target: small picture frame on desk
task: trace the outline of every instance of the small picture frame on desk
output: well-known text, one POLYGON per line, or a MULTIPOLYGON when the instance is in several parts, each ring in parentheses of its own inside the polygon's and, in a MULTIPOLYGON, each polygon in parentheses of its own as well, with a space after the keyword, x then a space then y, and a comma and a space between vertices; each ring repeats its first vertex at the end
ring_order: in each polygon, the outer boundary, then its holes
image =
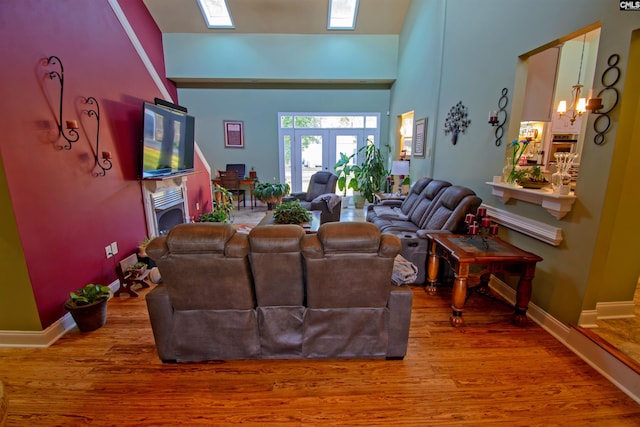
POLYGON ((225 148, 244 148, 244 138, 243 121, 227 121, 223 121, 224 136, 224 140, 225 148))

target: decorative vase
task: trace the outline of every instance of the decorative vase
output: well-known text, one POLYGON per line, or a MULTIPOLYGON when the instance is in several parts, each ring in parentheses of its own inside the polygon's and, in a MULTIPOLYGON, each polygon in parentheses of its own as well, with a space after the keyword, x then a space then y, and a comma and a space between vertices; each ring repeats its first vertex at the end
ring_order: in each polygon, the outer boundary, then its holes
POLYGON ((558 171, 551 175, 551 184, 554 192, 558 194, 565 195, 569 194, 570 190, 571 182, 571 177, 570 173, 558 171))
POLYGON ((551 183, 554 193, 562 195, 569 195, 571 188, 571 182, 572 178, 569 171, 573 163, 577 156, 575 153, 561 153, 555 152, 554 156, 556 160, 557 171, 551 176, 551 183))
POLYGON ((513 177, 513 173, 515 169, 515 167, 511 158, 507 158, 507 161, 503 169, 502 174, 502 181, 508 183, 512 183, 514 182, 513 177))

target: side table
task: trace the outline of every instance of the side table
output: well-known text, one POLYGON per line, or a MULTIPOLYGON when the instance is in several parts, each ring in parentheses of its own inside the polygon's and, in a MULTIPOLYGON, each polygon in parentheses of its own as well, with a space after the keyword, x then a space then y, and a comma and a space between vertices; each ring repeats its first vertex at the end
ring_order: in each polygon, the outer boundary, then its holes
POLYGON ((527 323, 526 314, 531 295, 532 280, 534 277, 536 264, 544 259, 534 254, 525 251, 500 239, 496 236, 472 237, 466 235, 448 234, 428 234, 429 244, 429 254, 427 274, 428 285, 427 292, 434 295, 438 276, 439 259, 444 259, 450 264, 455 274, 452 296, 452 314, 450 320, 453 327, 462 326, 464 322, 462 316, 464 304, 467 297, 468 281, 470 277, 470 267, 479 265, 482 269, 478 275, 480 279, 480 286, 487 288, 489 280, 491 274, 501 272, 520 276, 516 291, 516 298, 515 311, 513 318, 514 323, 519 326, 523 326, 527 323))

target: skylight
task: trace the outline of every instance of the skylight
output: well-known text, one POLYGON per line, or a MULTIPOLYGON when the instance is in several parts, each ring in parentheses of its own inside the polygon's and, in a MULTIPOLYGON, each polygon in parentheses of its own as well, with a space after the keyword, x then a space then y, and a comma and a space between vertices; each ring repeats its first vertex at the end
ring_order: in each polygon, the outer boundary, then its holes
POLYGON ((330 0, 329 7, 328 30, 354 30, 355 28, 356 19, 358 4, 358 0, 330 0))
POLYGON ((232 21, 226 0, 197 0, 208 27, 209 28, 234 28, 233 20, 232 21))

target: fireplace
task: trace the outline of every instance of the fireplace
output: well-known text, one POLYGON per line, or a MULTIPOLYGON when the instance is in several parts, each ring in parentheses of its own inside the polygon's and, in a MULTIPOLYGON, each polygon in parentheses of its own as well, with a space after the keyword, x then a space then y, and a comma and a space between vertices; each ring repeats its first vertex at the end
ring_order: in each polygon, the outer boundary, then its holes
POLYGON ((142 185, 148 234, 151 236, 159 236, 167 234, 173 226, 187 222, 189 215, 188 210, 186 184, 187 178, 183 176, 162 180, 143 180, 142 185))

